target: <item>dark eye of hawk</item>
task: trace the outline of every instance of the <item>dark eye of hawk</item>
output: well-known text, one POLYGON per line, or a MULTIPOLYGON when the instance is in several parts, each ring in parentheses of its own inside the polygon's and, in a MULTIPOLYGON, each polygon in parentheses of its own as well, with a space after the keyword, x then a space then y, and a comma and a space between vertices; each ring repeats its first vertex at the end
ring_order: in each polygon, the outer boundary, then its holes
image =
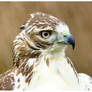
POLYGON ((40 34, 42 38, 46 39, 50 37, 51 35, 51 30, 44 30, 46 31, 41 31, 40 34))

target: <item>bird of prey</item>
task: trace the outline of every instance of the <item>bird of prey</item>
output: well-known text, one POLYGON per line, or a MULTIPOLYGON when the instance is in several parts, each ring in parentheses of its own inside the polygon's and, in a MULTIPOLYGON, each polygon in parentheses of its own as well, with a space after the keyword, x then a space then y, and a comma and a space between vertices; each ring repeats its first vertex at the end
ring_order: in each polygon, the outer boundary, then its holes
POLYGON ((45 90, 53 90, 56 92, 60 92, 63 90, 92 90, 92 81, 91 77, 83 73, 78 73, 74 67, 73 63, 72 62, 65 54, 65 49, 69 46, 67 45, 72 45, 72 46, 74 50, 75 45, 75 41, 72 35, 69 30, 68 26, 62 21, 55 17, 51 15, 40 12, 36 12, 31 14, 29 19, 25 24, 21 26, 20 30, 21 30, 19 34, 18 34, 13 42, 13 49, 14 59, 13 61, 14 67, 8 71, 3 74, 0 75, 0 90, 30 90, 31 92, 35 91, 38 92, 38 91, 42 92, 45 90))

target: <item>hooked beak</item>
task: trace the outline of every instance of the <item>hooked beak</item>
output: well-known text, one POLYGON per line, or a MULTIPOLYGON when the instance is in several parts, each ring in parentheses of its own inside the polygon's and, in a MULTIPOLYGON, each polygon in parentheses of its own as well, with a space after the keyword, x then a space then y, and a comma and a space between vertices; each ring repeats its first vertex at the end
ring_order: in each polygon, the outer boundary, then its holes
POLYGON ((67 44, 72 45, 73 50, 75 47, 75 41, 72 35, 70 34, 68 34, 64 39, 64 43, 67 44))

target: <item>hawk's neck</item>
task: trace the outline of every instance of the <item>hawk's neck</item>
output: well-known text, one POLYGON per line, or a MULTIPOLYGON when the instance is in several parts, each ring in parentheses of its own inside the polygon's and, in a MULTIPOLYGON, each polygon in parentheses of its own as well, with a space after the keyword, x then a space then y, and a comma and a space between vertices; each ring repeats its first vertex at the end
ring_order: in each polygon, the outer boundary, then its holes
POLYGON ((35 87, 40 88, 38 87, 45 85, 43 86, 47 87, 47 85, 52 85, 53 83, 53 87, 55 86, 60 88, 61 88, 61 89, 65 87, 65 88, 76 87, 75 85, 78 84, 77 72, 76 71, 73 66, 71 61, 67 61, 69 60, 61 53, 53 55, 50 54, 46 55, 42 55, 37 58, 31 58, 27 59, 24 63, 23 61, 23 65, 22 63, 21 65, 18 69, 17 74, 19 77, 20 75, 23 76, 24 80, 24 82, 30 87, 28 88, 34 89, 35 87), (56 85, 57 82, 57 86, 56 85), (68 87, 67 85, 68 83, 68 87))

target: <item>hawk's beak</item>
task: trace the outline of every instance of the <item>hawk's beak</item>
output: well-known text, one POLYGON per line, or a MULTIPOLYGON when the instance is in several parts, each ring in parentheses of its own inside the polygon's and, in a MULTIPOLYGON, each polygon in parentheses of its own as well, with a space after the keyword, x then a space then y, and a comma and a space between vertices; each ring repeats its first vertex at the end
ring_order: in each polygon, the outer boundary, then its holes
POLYGON ((75 41, 72 35, 70 34, 68 34, 64 39, 64 43, 67 44, 72 45, 73 50, 75 47, 75 41))

